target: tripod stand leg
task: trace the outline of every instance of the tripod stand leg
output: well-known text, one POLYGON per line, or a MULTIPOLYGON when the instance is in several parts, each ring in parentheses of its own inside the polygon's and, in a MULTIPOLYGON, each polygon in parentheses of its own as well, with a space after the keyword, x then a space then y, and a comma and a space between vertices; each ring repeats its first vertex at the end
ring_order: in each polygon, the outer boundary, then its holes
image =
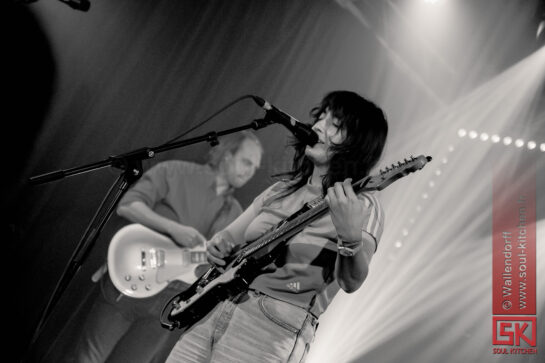
POLYGON ((96 241, 101 231, 115 209, 120 199, 134 181, 138 179, 142 172, 141 163, 131 168, 127 167, 123 173, 119 176, 109 190, 87 227, 54 289, 43 311, 40 319, 36 327, 25 356, 21 362, 25 362, 29 359, 34 345, 42 332, 45 325, 59 300, 73 278, 82 265, 96 241))

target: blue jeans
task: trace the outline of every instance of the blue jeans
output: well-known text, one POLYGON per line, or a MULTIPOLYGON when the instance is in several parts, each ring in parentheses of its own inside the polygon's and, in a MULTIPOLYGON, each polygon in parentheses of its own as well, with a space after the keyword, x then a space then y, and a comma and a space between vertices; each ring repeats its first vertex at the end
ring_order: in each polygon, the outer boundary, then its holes
POLYGON ((308 351, 318 324, 317 319, 302 308, 255 291, 250 291, 218 304, 208 315, 185 332, 180 338, 170 353, 166 363, 199 362, 235 362, 239 363, 244 362, 252 363, 265 362, 303 362, 308 351))

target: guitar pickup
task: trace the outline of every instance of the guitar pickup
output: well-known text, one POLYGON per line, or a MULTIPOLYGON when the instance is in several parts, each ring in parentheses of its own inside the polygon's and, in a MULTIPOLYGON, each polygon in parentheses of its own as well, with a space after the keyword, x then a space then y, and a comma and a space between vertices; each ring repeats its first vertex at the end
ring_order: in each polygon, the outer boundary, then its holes
POLYGON ((149 267, 153 269, 159 268, 165 266, 165 254, 164 250, 160 249, 151 248, 149 251, 149 262, 147 257, 146 250, 141 250, 141 268, 144 272, 146 269, 147 262, 149 263, 149 267))

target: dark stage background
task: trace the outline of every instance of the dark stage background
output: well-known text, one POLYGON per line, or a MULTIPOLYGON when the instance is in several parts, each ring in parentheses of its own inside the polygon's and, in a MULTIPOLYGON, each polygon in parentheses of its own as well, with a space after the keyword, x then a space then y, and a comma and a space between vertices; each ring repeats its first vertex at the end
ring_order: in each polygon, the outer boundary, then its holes
MULTIPOLYGON (((426 240, 424 231, 437 228, 433 243, 446 241, 459 230, 451 219, 447 230, 437 226, 447 218, 437 214, 456 201, 475 173, 497 157, 506 162, 530 161, 538 165, 538 191, 543 190, 543 151, 489 149, 463 144, 455 133, 460 126, 545 142, 543 35, 536 40, 540 1, 527 0, 463 0, 446 2, 456 16, 441 19, 439 10, 425 10, 415 19, 422 0, 387 1, 277 0, 169 0, 147 1, 123 0, 92 0, 89 12, 78 11, 57 0, 42 0, 29 3, 13 1, 3 5, 6 85, 3 140, 5 145, 2 198, 8 240, 9 286, 4 295, 14 305, 4 312, 10 317, 10 341, 16 357, 25 352, 45 304, 90 219, 120 171, 108 168, 37 186, 26 183, 30 176, 89 163, 144 146, 157 146, 193 126, 240 95, 259 95, 302 121, 309 121, 308 112, 329 90, 352 89, 382 105, 391 125, 383 166, 412 155, 432 154, 437 165, 397 183, 383 193, 389 225, 381 246, 384 260, 377 256, 375 270, 397 266, 394 243, 405 219, 410 218, 415 200, 434 172, 449 144, 466 152, 453 159, 453 179, 441 186, 450 199, 436 205, 415 239, 426 240), (423 39, 423 28, 412 28, 430 21, 429 28, 443 23, 444 29, 423 39), (509 79, 512 67, 527 67, 509 79)), ((419 322, 428 328, 412 346, 402 345, 407 334, 393 332, 371 347, 359 340, 349 355, 322 361, 422 362, 431 361, 515 361, 518 357, 495 357, 490 354, 490 312, 479 310, 485 336, 473 336, 464 328, 453 328, 454 333, 480 348, 463 355, 442 335, 453 318, 419 322)), ((36 361, 62 361, 62 354, 96 290, 89 277, 105 260, 109 239, 125 222, 113 215, 56 308, 37 343, 32 347, 36 361)), ((272 180, 271 175, 290 168, 291 149, 287 148, 289 133, 278 124, 257 132, 266 150, 260 171, 236 196, 245 208, 272 180)), ((248 123, 264 114, 251 100, 244 100, 187 136, 191 137, 248 123)), ((145 170, 161 160, 176 158, 202 162, 209 146, 205 143, 163 153, 144 163, 145 170)), ((489 213, 489 197, 478 196, 457 213, 466 221, 489 213)), ((472 228, 466 240, 479 242, 491 233, 487 219, 472 228)), ((479 298, 485 308, 490 306, 489 280, 482 281, 479 298)), ((361 292, 380 292, 379 285, 387 282, 370 277, 361 292)), ((538 218, 543 218, 543 202, 538 199, 538 218)), ((543 293, 543 280, 538 280, 539 300, 543 293)), ((535 362, 542 355, 519 361, 535 362)), ((475 267, 480 271, 491 267, 486 264, 475 267)), ((491 190, 488 181, 479 190, 491 190)), ((326 337, 315 344, 325 347, 326 337)), ((392 300, 391 312, 398 308, 392 300)), ((427 271, 430 278, 437 272, 427 271)))

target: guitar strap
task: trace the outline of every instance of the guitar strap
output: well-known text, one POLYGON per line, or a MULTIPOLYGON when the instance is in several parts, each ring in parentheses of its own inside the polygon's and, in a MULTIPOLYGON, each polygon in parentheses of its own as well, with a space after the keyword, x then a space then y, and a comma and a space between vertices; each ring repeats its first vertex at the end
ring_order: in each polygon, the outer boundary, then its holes
POLYGON ((314 295, 311 300, 311 301, 307 310, 311 315, 317 319, 318 319, 318 317, 314 309, 315 307, 315 303, 317 295, 318 294, 314 294, 314 295))

